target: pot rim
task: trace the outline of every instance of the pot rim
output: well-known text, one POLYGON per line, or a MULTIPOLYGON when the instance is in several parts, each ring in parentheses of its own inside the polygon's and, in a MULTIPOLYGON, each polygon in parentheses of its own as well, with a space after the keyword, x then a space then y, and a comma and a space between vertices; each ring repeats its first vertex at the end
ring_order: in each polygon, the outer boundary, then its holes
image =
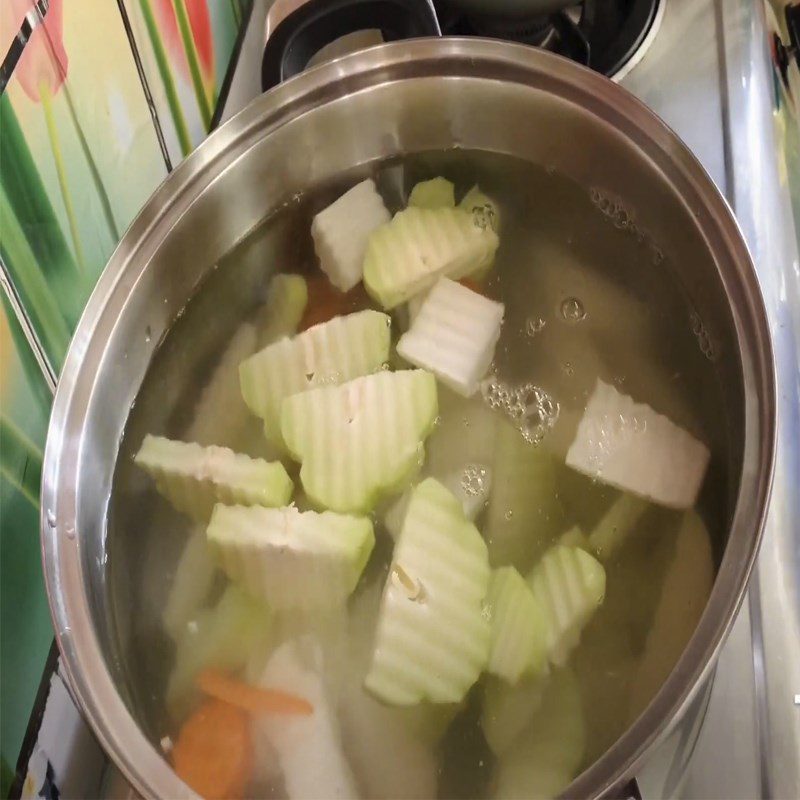
POLYGON ((567 790, 570 796, 596 796, 616 791, 633 776, 650 748, 664 735, 670 721, 687 705, 710 672, 742 602, 761 538, 772 483, 776 430, 775 372, 767 318, 753 263, 730 208, 692 152, 650 109, 614 82, 561 57, 525 46, 481 39, 448 37, 382 44, 310 69, 258 98, 212 134, 171 173, 139 212, 113 253, 84 310, 65 360, 53 405, 42 472, 41 543, 46 586, 58 644, 70 686, 99 741, 136 790, 145 797, 194 796, 141 731, 114 684, 93 624, 84 579, 79 536, 65 534, 76 527, 79 459, 89 397, 96 377, 89 370, 102 347, 97 330, 111 299, 129 295, 153 254, 153 241, 161 241, 208 183, 258 140, 315 106, 377 84, 415 79, 405 71, 411 65, 429 64, 428 76, 482 79, 490 67, 502 68, 514 82, 541 89, 545 83, 617 127, 633 143, 672 168, 670 176, 707 209, 714 221, 717 248, 735 268, 732 275, 721 275, 736 329, 740 359, 746 351, 757 390, 744 392, 744 416, 750 429, 744 437, 743 464, 754 463, 760 468, 741 477, 728 541, 709 601, 692 639, 664 685, 640 717, 599 760, 584 771, 567 790), (730 289, 736 289, 738 304, 732 301, 730 289))

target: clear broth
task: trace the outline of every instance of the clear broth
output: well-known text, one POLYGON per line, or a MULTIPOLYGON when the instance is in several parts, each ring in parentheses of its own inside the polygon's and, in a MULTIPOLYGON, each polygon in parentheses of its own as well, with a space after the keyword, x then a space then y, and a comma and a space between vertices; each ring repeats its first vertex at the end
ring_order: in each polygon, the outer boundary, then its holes
MULTIPOLYGON (((508 385, 536 384, 559 404, 560 418, 539 444, 564 459, 571 421, 580 414, 598 376, 658 410, 708 444, 713 455, 698 509, 710 531, 717 563, 724 545, 729 485, 724 399, 712 364, 698 335, 691 303, 656 243, 635 225, 635 212, 550 170, 505 156, 461 151, 423 155, 377 165, 372 173, 392 211, 398 210, 414 182, 442 173, 455 182, 458 197, 476 182, 500 203, 502 224, 501 243, 487 292, 505 304, 505 319, 493 369, 508 385)), ((279 270, 310 275, 318 272, 309 233, 312 216, 364 174, 353 175, 291 201, 239 242, 207 278, 159 348, 133 408, 121 449, 109 517, 109 614, 120 644, 122 683, 129 688, 128 702, 155 744, 176 731, 164 708, 164 691, 175 649, 159 622, 176 563, 192 525, 159 497, 151 482, 130 464, 146 432, 182 439, 191 424, 197 397, 241 322, 259 313, 272 275, 279 270)), ((585 767, 601 755, 629 725, 630 680, 640 659, 667 568, 673 559, 680 514, 653 507, 642 521, 638 535, 607 564, 607 595, 570 659, 581 688, 587 733, 585 767)), ((494 760, 480 728, 480 687, 476 685, 439 745, 439 797, 482 797, 491 792, 494 760)), ((575 523, 588 530, 619 493, 565 468, 559 472, 557 488, 563 531, 575 523)), ((385 576, 391 555, 389 537, 377 527, 378 544, 361 584, 367 585, 385 576)), ((254 419, 242 438, 244 450, 260 456, 259 425, 254 419)), ((448 416, 461 414, 461 405, 443 405, 441 426, 460 423, 448 416)), ((280 795, 280 789, 260 787, 261 793, 280 795)))

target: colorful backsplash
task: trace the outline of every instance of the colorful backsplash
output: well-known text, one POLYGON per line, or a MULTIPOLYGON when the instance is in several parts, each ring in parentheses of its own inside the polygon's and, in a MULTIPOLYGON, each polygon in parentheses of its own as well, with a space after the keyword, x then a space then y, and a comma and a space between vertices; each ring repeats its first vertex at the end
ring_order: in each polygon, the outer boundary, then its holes
POLYGON ((251 0, 1 0, 0 15, 0 261, 3 293, 0 331, 0 543, 2 547, 2 660, 0 679, 2 714, 2 797, 7 796, 52 635, 39 557, 39 480, 52 390, 83 307, 111 252, 146 199, 167 174, 209 132, 238 36, 250 10, 251 0))

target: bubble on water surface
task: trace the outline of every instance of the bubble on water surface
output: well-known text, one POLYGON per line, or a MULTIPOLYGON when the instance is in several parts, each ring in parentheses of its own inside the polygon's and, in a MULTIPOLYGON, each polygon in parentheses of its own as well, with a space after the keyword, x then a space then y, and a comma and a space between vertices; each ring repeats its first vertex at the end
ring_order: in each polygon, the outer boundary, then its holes
POLYGON ((467 496, 479 496, 485 491, 487 471, 485 467, 475 464, 470 464, 465 467, 461 480, 461 488, 467 496))
POLYGON ((563 320, 570 323, 578 323, 586 319, 587 314, 581 300, 575 297, 567 297, 561 304, 559 311, 563 320))
POLYGON ((539 317, 535 318, 531 317, 526 322, 525 331, 527 336, 533 338, 545 328, 546 322, 543 318, 539 317))

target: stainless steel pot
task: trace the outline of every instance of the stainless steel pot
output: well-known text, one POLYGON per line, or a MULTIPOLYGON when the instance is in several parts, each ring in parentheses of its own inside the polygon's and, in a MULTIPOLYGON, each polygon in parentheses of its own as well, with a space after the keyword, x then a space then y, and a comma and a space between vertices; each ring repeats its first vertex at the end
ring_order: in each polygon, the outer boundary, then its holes
POLYGON ((234 244, 288 198, 343 174, 402 154, 462 147, 508 154, 552 167, 637 209, 637 225, 659 243, 714 342, 718 377, 726 391, 732 484, 727 508, 728 534, 713 592, 694 636, 662 690, 628 732, 568 789, 569 796, 591 796, 620 791, 698 697, 740 604, 756 553, 770 488, 775 430, 774 378, 768 328, 753 267, 730 210, 693 156, 668 128, 637 100, 609 81, 560 58, 528 48, 482 40, 432 39, 378 46, 309 71, 263 96, 213 134, 168 177, 128 230, 93 292, 70 348, 54 404, 43 472, 42 541, 45 575, 57 637, 72 688, 102 745, 141 794, 166 798, 190 794, 140 728, 141 713, 131 698, 124 660, 127 632, 114 624, 109 602, 113 588, 107 565, 109 500, 123 431, 158 343, 179 317, 197 286, 234 244))

